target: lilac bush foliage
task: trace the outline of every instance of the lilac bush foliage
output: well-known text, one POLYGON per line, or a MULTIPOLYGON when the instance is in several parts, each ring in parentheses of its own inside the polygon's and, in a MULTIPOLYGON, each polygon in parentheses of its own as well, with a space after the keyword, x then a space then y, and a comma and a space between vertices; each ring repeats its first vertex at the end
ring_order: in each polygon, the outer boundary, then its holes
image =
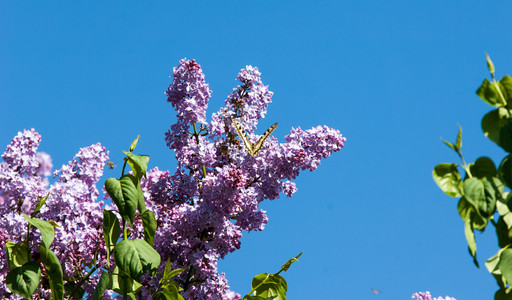
MULTIPOLYGON (((249 140, 254 143, 258 137, 255 133, 259 120, 264 117, 273 94, 262 82, 259 70, 255 67, 248 66, 239 72, 237 79, 240 83, 228 96, 224 107, 212 115, 210 123, 206 119, 206 110, 211 94, 200 65, 194 60, 183 59, 174 69, 173 80, 166 93, 167 99, 177 112, 177 119, 164 136, 168 147, 176 153, 177 169, 173 172, 153 168, 141 182, 147 208, 155 213, 158 227, 153 247, 161 254, 161 271, 168 258, 174 268, 188 268, 175 279, 183 289, 181 293, 186 299, 239 299, 241 295, 232 291, 224 274, 218 274, 217 261, 240 247, 243 232, 263 230, 269 218, 259 206, 262 201, 278 199, 282 193, 290 198, 297 190, 294 180, 301 170, 315 171, 322 159, 341 149, 347 139, 338 131, 322 125, 304 131, 299 127, 291 130, 282 143, 272 136, 265 140, 263 148, 254 157, 248 154, 231 124, 235 118, 245 130, 249 140)), ((8 240, 18 242, 26 233, 26 222, 20 213, 30 213, 40 197, 49 193, 49 199, 37 217, 59 223, 51 249, 58 255, 66 277, 81 278, 86 274, 86 267, 105 268, 106 253, 101 230, 103 201, 96 202, 99 193, 96 187, 109 153, 98 144, 82 149, 68 165, 53 173, 56 180, 51 186, 47 177, 51 172, 51 161, 48 155, 37 152, 41 137, 33 130, 18 134, 7 148, 0 169, 0 245, 3 249, 8 240)), ((142 277, 141 297, 147 300, 158 285, 158 278, 142 277)), ((4 250, 0 254, 0 298, 8 296, 9 292, 3 282, 8 271, 4 250)), ((136 217, 130 238, 143 238, 143 232, 140 218, 136 217)), ((90 296, 99 276, 99 271, 82 285, 90 296)), ((52 293, 47 289, 40 289, 38 293, 44 298, 52 293)), ((39 238, 35 233, 30 242, 35 244, 39 238)))
POLYGON ((169 148, 175 151, 178 162, 177 170, 173 173, 152 169, 142 184, 148 205, 155 213, 158 223, 154 246, 161 255, 164 263, 169 257, 176 267, 192 266, 180 275, 185 299, 239 299, 240 295, 231 291, 224 274, 218 274, 217 261, 239 248, 243 231, 263 230, 268 219, 264 211, 258 205, 266 199, 275 200, 282 193, 289 197, 298 190, 292 180, 296 178, 301 170, 316 170, 322 158, 326 158, 333 152, 341 150, 346 140, 339 132, 322 125, 308 130, 294 129, 285 137, 286 143, 280 144, 275 136, 268 138, 262 150, 254 158, 244 149, 231 124, 231 119, 236 118, 245 130, 250 140, 255 143, 257 137, 254 132, 260 119, 264 117, 273 94, 262 82, 259 70, 255 67, 248 66, 239 72, 237 79, 240 83, 228 96, 224 107, 212 116, 212 121, 206 124, 205 113, 211 93, 206 82, 201 68, 195 61, 183 59, 174 70, 174 79, 166 93, 168 100, 177 111, 177 121, 166 134, 166 141, 169 148), (202 124, 198 132, 196 124, 202 124))
POLYGON ((456 300, 455 298, 447 296, 443 298, 444 297, 440 297, 432 298, 432 297, 429 291, 425 291, 427 292, 418 292, 413 294, 411 298, 413 299, 420 300, 456 300))
MULTIPOLYGON (((65 276, 77 281, 86 276, 86 266, 92 266, 96 257, 100 268, 106 259, 101 224, 103 202, 96 202, 99 194, 96 185, 103 172, 103 168, 108 157, 108 152, 99 144, 81 149, 74 159, 53 174, 56 180, 51 186, 47 177, 51 174, 52 165, 50 155, 37 151, 42 138, 33 128, 17 134, 2 156, 3 161, 0 165, 0 248, 0 298, 8 297, 16 299, 17 295, 11 295, 5 284, 5 276, 9 272, 4 245, 7 241, 20 242, 26 235, 27 223, 21 213, 30 215, 40 198, 49 193, 49 197, 37 217, 46 220, 54 220, 60 227, 55 227, 55 240, 51 247, 59 259, 65 276)), ((91 294, 97 282, 92 278, 83 284, 83 288, 91 294)), ((47 287, 42 287, 35 293, 44 299, 52 294, 47 287)), ((36 231, 31 231, 31 246, 41 239, 36 231)))

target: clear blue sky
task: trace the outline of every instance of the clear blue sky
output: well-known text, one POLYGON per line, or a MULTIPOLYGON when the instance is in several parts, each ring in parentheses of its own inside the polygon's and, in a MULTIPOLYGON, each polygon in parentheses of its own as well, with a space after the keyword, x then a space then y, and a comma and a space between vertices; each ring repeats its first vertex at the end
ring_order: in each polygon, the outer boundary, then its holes
MULTIPOLYGON (((427 290, 438 296, 451 295, 459 300, 490 299, 498 286, 485 268, 475 269, 467 252, 463 223, 456 211, 457 200, 444 195, 431 180, 431 170, 437 163, 456 161, 457 157, 441 143, 439 136, 454 140, 459 122, 462 126, 465 158, 471 162, 484 153, 499 162, 505 154, 483 136, 480 127, 481 116, 492 108, 476 98, 475 91, 487 73, 484 52, 489 52, 495 63, 499 77, 512 73, 511 4, 507 1, 494 1, 486 6, 482 1, 179 1, 78 1, 1 1, 0 6, 0 147, 4 147, 19 130, 33 127, 44 137, 40 149, 52 155, 56 168, 70 160, 79 148, 100 142, 110 150, 112 161, 120 163, 122 153, 137 134, 141 135, 138 150, 151 156, 150 166, 174 170, 174 154, 165 146, 164 134, 176 116, 164 95, 174 67, 182 57, 195 58, 202 66, 213 93, 209 113, 216 111, 234 86, 236 74, 246 65, 259 66, 264 83, 275 93, 267 117, 260 125, 265 128, 277 121, 280 125, 273 135, 282 140, 292 126, 310 127, 323 124, 339 129, 348 139, 345 149, 324 161, 316 172, 301 174, 297 182, 299 190, 293 198, 283 198, 265 204, 270 220, 266 230, 244 235, 241 250, 229 255, 220 265, 235 291, 246 293, 255 274, 276 271, 284 261, 302 251, 305 255, 285 274, 289 288, 289 299, 410 299, 412 292, 427 290), (374 296, 370 288, 380 289, 382 293, 374 296), (130 123, 134 119, 142 119, 143 123, 130 123)), ((498 250, 494 232, 490 230, 483 235, 477 234, 480 265, 498 250)), ((107 171, 104 178, 118 176, 119 169, 107 171)))

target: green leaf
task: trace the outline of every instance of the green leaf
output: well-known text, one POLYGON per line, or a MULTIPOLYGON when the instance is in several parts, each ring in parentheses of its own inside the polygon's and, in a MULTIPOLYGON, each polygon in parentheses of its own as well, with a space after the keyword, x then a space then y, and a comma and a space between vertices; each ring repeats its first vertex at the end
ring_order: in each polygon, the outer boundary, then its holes
POLYGON ((120 234, 120 223, 118 218, 113 212, 108 210, 104 210, 103 217, 103 232, 107 253, 106 257, 107 259, 107 264, 110 265, 110 253, 117 242, 119 238, 120 234))
POLYGON ((123 272, 116 266, 112 274, 111 279, 109 283, 110 288, 115 292, 120 294, 127 293, 136 292, 140 289, 142 285, 140 283, 133 279, 123 272))
MULTIPOLYGON (((487 103, 490 105, 497 107, 501 106, 502 104, 499 94, 495 87, 493 83, 486 79, 482 82, 482 84, 481 85, 476 92, 477 95, 487 103)), ((503 87, 500 82, 496 82, 499 87, 501 91, 503 91, 503 87)))
POLYGON ((507 205, 501 201, 497 201, 496 204, 497 210, 500 215, 503 216, 508 213, 510 212, 507 205))
POLYGON ((301 253, 296 256, 297 257, 292 258, 286 262, 286 263, 281 266, 282 270, 286 272, 288 270, 292 263, 295 263, 293 262, 298 261, 298 259, 303 253, 302 251, 301 253))
POLYGON ((487 62, 487 65, 490 73, 494 75, 495 69, 494 65, 490 57, 487 53, 485 53, 487 62))
POLYGON ((131 144, 129 150, 129 152, 133 152, 133 151, 136 147, 139 139, 140 137, 140 135, 138 135, 131 144))
POLYGON ((508 283, 512 283, 512 249, 508 248, 504 250, 501 253, 498 265, 499 269, 501 273, 505 278, 508 283))
POLYGON ((499 83, 500 88, 503 95, 506 100, 507 104, 507 107, 510 109, 512 105, 512 79, 509 75, 505 75, 507 76, 502 77, 499 83))
POLYGON ((475 162, 474 164, 471 164, 470 169, 471 175, 478 178, 491 177, 495 177, 497 174, 496 167, 494 163, 490 158, 483 156, 484 157, 479 157, 475 162))
POLYGON ((50 250, 41 245, 40 250, 41 260, 45 266, 47 275, 48 275, 50 286, 52 293, 52 299, 60 300, 64 299, 64 294, 63 273, 61 265, 56 255, 50 250))
POLYGON ((499 143, 498 145, 508 152, 512 152, 512 119, 509 118, 506 124, 502 127, 501 128, 499 134, 500 134, 499 143))
POLYGON ((511 213, 507 213, 499 218, 497 223, 496 226, 496 232, 498 239, 498 243, 501 248, 505 247, 507 245, 512 243, 512 215, 511 213))
POLYGON ((507 288, 502 287, 495 293, 494 300, 512 300, 512 291, 507 293, 507 288))
POLYGON ((433 173, 433 178, 434 180, 441 190, 451 197, 461 197, 462 184, 460 175, 457 169, 457 165, 452 163, 453 164, 445 163, 441 163, 434 168, 433 173))
POLYGON ((499 263, 501 252, 506 249, 500 249, 497 253, 486 261, 485 265, 489 272, 494 275, 501 275, 501 271, 499 269, 498 263, 499 263))
POLYGON ((493 276, 496 280, 498 285, 501 287, 505 287, 506 285, 506 281, 501 272, 499 269, 499 264, 501 252, 506 249, 500 249, 497 253, 486 261, 485 265, 488 270, 493 276))
POLYGON ((462 147, 462 129, 460 125, 458 125, 459 129, 457 137, 455 147, 456 145, 456 148, 460 150, 462 147))
POLYGON ((140 213, 144 213, 147 209, 146 206, 143 192, 141 188, 140 181, 139 182, 137 185, 138 198, 138 202, 137 209, 138 209, 140 213))
POLYGON ((161 300, 159 299, 166 300, 178 300, 180 295, 177 288, 173 286, 169 286, 169 288, 165 288, 164 290, 160 291, 156 294, 156 300, 161 300))
POLYGON ((104 294, 105 291, 109 283, 110 277, 109 279, 109 274, 103 271, 102 272, 101 276, 96 286, 93 294, 92 297, 93 300, 100 300, 103 298, 104 294))
POLYGON ((32 212, 31 217, 34 217, 40 210, 47 200, 49 196, 49 192, 46 196, 40 198, 35 208, 34 209, 33 214, 32 212))
POLYGON ((501 130, 507 123, 510 115, 507 109, 503 108, 499 108, 488 113, 482 118, 481 125, 483 131, 485 136, 500 146, 500 136, 501 130))
POLYGON ((256 296, 266 297, 266 299, 286 300, 287 285, 286 281, 282 276, 264 273, 256 275, 254 278, 251 285, 253 289, 255 288, 254 292, 256 296))
POLYGON ((138 280, 147 270, 154 270, 160 265, 160 256, 146 241, 139 239, 134 240, 123 240, 116 245, 114 249, 114 259, 117 266, 125 273, 132 278, 138 280))
POLYGON ((512 155, 507 155, 501 162, 499 167, 498 170, 498 175, 501 180, 507 187, 511 188, 512 186, 512 155))
POLYGON ((157 222, 156 220, 153 212, 149 210, 147 210, 139 216, 141 217, 143 223, 144 233, 144 239, 149 245, 153 246, 153 243, 155 234, 157 227, 157 222))
POLYGON ((41 275, 41 270, 38 263, 34 261, 29 261, 22 266, 11 270, 7 275, 5 281, 9 289, 14 293, 23 297, 31 299, 34 292, 37 288, 39 284, 41 275))
POLYGON ((29 257, 28 256, 29 250, 26 243, 15 243, 11 241, 7 241, 5 245, 9 267, 10 271, 16 268, 16 267, 20 267, 29 261, 29 257))
POLYGON ((465 199, 475 207, 477 208, 477 213, 483 217, 488 218, 494 214, 496 207, 497 193, 495 188, 499 189, 499 183, 493 179, 489 179, 485 178, 479 179, 475 177, 471 177, 464 181, 463 186, 464 193, 465 199))
POLYGON ((171 270, 171 266, 170 259, 169 257, 168 259, 165 266, 164 273, 160 281, 159 282, 161 286, 172 284, 171 285, 176 283, 171 278, 183 272, 188 268, 186 267, 173 270, 171 270))
POLYGON ((106 190, 109 195, 112 199, 118 208, 122 218, 132 226, 134 219, 139 197, 138 192, 136 186, 138 184, 137 181, 133 175, 128 174, 121 177, 120 180, 114 178, 110 178, 106 180, 105 185, 106 190))
POLYGON ((143 176, 146 177, 147 167, 149 160, 149 156, 145 155, 137 155, 129 152, 123 151, 123 152, 128 156, 123 159, 131 166, 134 176, 139 179, 143 177, 143 176))
POLYGON ((457 149, 455 145, 450 142, 447 141, 441 138, 441 139, 445 145, 446 145, 452 149, 453 150, 457 152, 457 149))
POLYGON ((466 239, 468 243, 468 247, 470 254, 473 258, 473 260, 476 266, 479 267, 478 260, 477 262, 476 255, 476 251, 477 249, 476 244, 473 227, 471 223, 472 222, 466 222, 465 225, 465 233, 466 239))
POLYGON ((42 241, 43 245, 48 249, 52 243, 54 239, 54 226, 50 223, 46 221, 36 218, 31 218, 23 213, 23 216, 27 221, 29 224, 39 229, 40 233, 41 233, 42 241))

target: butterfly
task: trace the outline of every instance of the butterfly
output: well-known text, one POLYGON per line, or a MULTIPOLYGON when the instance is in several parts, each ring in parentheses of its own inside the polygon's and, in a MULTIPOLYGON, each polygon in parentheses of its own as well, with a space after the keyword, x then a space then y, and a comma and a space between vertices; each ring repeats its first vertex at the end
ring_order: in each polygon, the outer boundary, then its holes
POLYGON ((248 153, 253 157, 262 149, 265 139, 269 137, 276 128, 278 125, 278 123, 276 123, 266 130, 266 131, 258 140, 255 144, 252 144, 249 140, 244 130, 240 124, 234 119, 232 119, 232 123, 237 133, 240 137, 248 153))

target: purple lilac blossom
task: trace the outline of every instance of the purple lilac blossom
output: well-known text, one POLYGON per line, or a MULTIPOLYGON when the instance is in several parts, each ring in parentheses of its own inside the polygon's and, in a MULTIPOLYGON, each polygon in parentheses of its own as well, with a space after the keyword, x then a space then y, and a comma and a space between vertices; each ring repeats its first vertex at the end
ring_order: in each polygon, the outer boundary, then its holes
MULTIPOLYGON (((315 170, 322 159, 341 149, 346 139, 336 130, 321 126, 307 130, 294 129, 285 137, 286 143, 280 144, 275 136, 266 139, 262 150, 253 157, 247 153, 231 124, 233 118, 237 119, 253 143, 258 138, 254 132, 260 119, 264 117, 273 94, 262 82, 259 70, 248 65, 236 77, 240 83, 228 97, 223 108, 213 115, 210 123, 206 123, 206 109, 211 92, 205 82, 201 67, 196 61, 183 59, 174 70, 173 82, 166 93, 168 100, 177 111, 177 121, 166 134, 167 145, 175 152, 178 165, 174 173, 153 168, 140 183, 149 209, 155 212, 158 226, 153 247, 161 254, 162 266, 170 257, 174 268, 190 267, 176 278, 184 289, 182 295, 187 299, 240 299, 240 295, 231 291, 224 273, 219 274, 217 267, 218 260, 241 247, 242 231, 263 230, 269 219, 259 205, 262 201, 278 199, 283 192, 288 198, 297 191, 294 181, 301 170, 315 170)), ((49 191, 50 195, 46 206, 41 211, 41 218, 55 221, 62 226, 57 231, 53 249, 60 259, 66 276, 71 276, 74 270, 83 276, 86 266, 92 263, 93 253, 99 253, 99 267, 104 267, 105 254, 101 230, 101 202, 95 202, 98 192, 95 185, 99 179, 108 156, 104 148, 98 144, 80 150, 75 159, 53 174, 58 181, 49 187, 47 178, 51 165, 50 157, 36 152, 41 137, 32 130, 18 135, 3 156, 5 162, 0 165, 0 209, 11 213, 0 227, 0 243, 18 239, 23 234, 24 220, 13 209, 23 200, 22 210, 28 213, 37 199, 49 191)), ((141 295, 147 299, 158 284, 158 279, 146 276, 141 279, 142 286, 141 295)), ((141 219, 136 217, 130 238, 143 238, 141 219)), ((100 273, 96 272, 84 286, 90 296, 100 273)), ((5 254, 0 254, 0 277, 6 275, 5 254)), ((49 297, 50 290, 39 291, 49 297)), ((1 286, 0 293, 6 293, 5 286, 1 286)))
MULTIPOLYGON (((6 241, 21 242, 26 235, 27 223, 21 213, 31 214, 35 205, 40 198, 48 194, 48 199, 36 217, 49 221, 53 219, 60 227, 55 227, 55 239, 50 248, 59 258, 65 277, 82 278, 86 273, 86 267, 94 264, 94 254, 98 255, 99 267, 103 267, 105 262, 105 253, 101 227, 102 213, 102 202, 96 202, 99 193, 95 185, 103 173, 103 167, 109 156, 104 147, 98 144, 81 149, 74 159, 53 174, 58 180, 50 186, 47 176, 51 174, 52 163, 49 154, 37 152, 42 137, 32 129, 17 134, 2 156, 3 161, 0 165, 0 193, 3 201, 0 201, 0 248, 4 249, 6 241), (22 211, 18 213, 18 205, 22 211)), ((5 283, 5 276, 9 270, 5 251, 0 251, 0 298, 22 299, 15 295, 11 295, 5 283)), ((91 295, 98 279, 94 275, 83 284, 83 288, 91 295)), ((35 292, 43 298, 48 298, 52 295, 48 286, 42 286, 35 292)), ((30 241, 31 246, 40 241, 40 234, 33 228, 30 241)))
POLYGON ((429 291, 425 291, 427 292, 418 292, 413 294, 411 298, 413 299, 420 300, 456 300, 455 298, 447 296, 443 298, 443 297, 432 298, 432 297, 429 291))
MULTIPOLYGON (((260 119, 264 117, 273 94, 262 82, 260 70, 251 66, 242 69, 236 78, 240 83, 228 97, 223 108, 213 115, 210 122, 206 123, 205 112, 210 93, 200 66, 194 61, 183 59, 174 70, 174 80, 165 94, 178 113, 176 122, 166 134, 166 142, 170 149, 175 151, 178 166, 175 174, 154 169, 149 171, 146 179, 142 179, 141 186, 149 208, 155 212, 158 225, 154 246, 161 255, 163 264, 170 257, 174 268, 190 267, 176 278, 185 290, 181 294, 187 299, 238 299, 242 296, 230 290, 225 274, 219 274, 217 268, 218 260, 241 247, 242 231, 263 230, 268 219, 265 213, 258 205, 263 201, 277 199, 283 192, 288 198, 298 190, 293 181, 301 170, 316 170, 322 158, 326 158, 343 147, 346 140, 338 131, 322 125, 308 130, 294 129, 285 137, 286 143, 280 144, 276 137, 269 137, 261 151, 253 157, 244 149, 231 124, 231 119, 236 118, 245 130, 250 140, 254 143, 258 137, 254 132, 260 119), (193 122, 203 125, 200 130, 207 130, 208 136, 193 135, 193 122)), ((134 228, 134 236, 142 236, 142 226, 137 221, 134 228)), ((142 294, 148 294, 148 286, 155 287, 155 283, 144 286, 142 294)))

